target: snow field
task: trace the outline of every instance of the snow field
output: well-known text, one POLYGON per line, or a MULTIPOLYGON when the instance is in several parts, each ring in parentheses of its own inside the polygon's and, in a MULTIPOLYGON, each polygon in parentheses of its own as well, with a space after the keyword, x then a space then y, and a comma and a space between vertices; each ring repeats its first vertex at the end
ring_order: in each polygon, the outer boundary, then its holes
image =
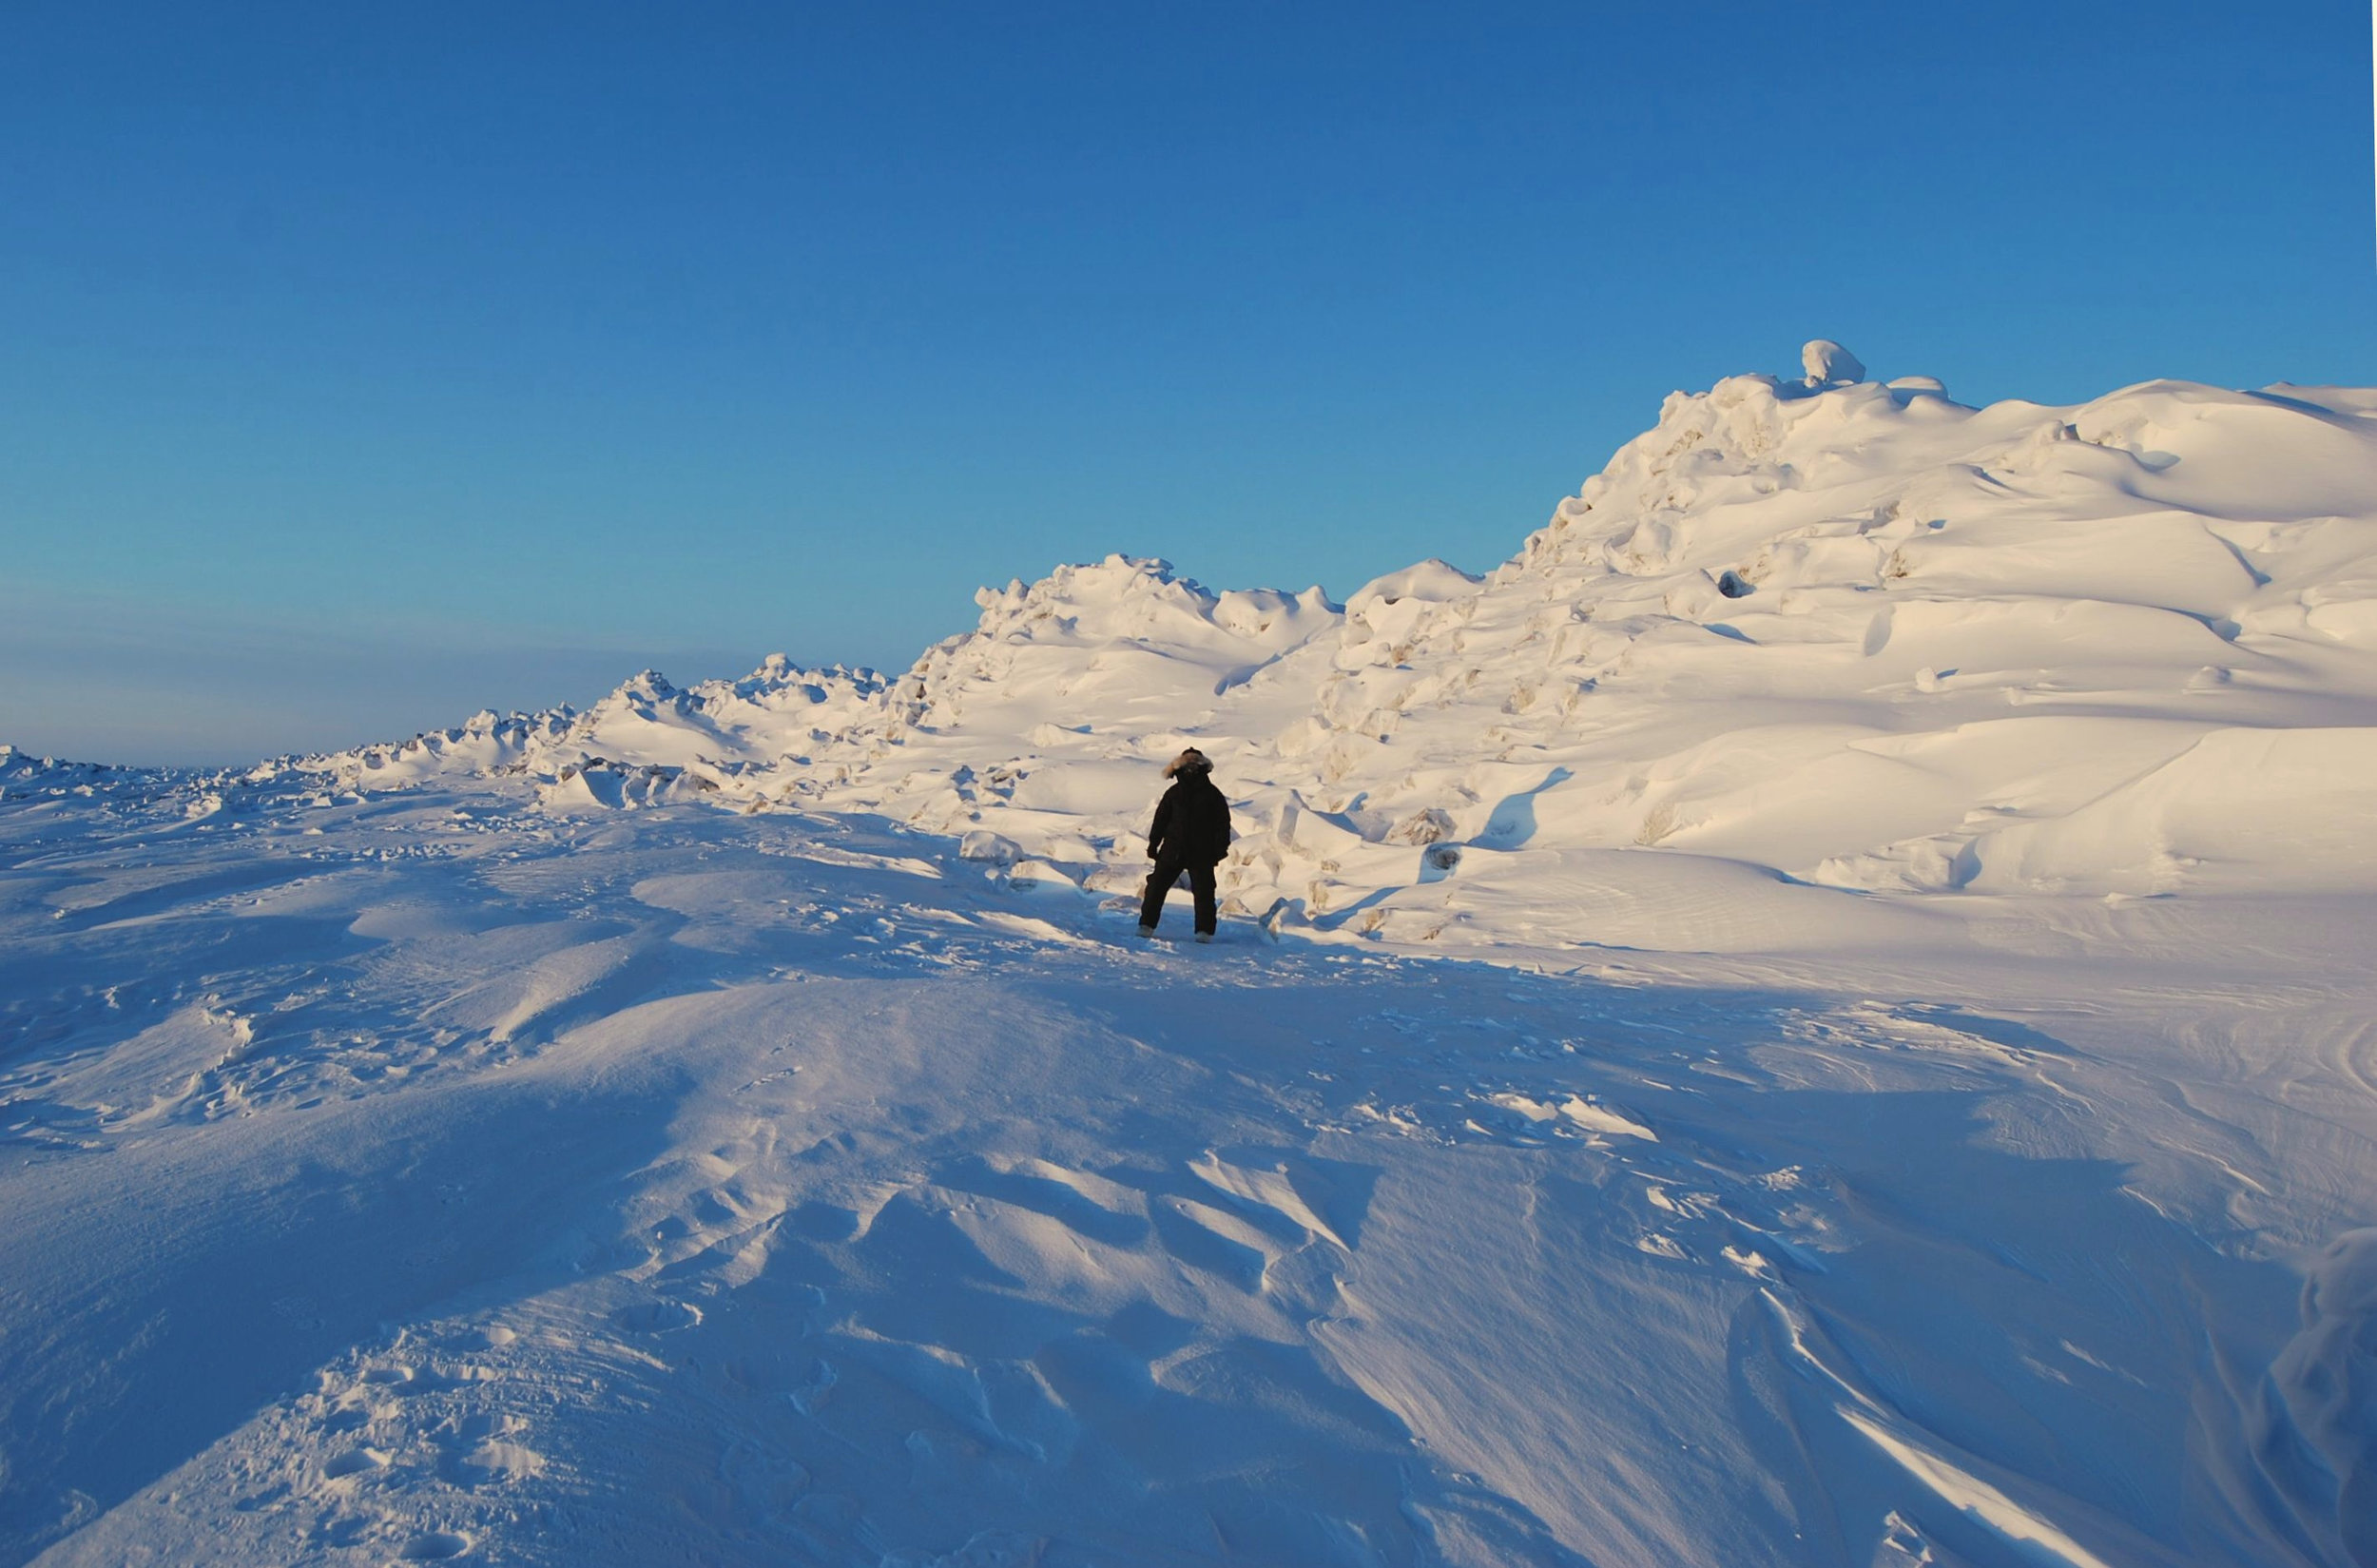
POLYGON ((1162 1562, 1853 1561, 1891 1549, 1970 1562, 2350 1561, 2339 1492, 2369 1430, 2335 1380, 2358 1366, 2371 1041, 2351 1002, 2283 975, 2294 1025, 2332 1018, 2324 1072, 2268 1048, 2268 960, 2190 971, 2137 941, 2128 1000, 2100 996, 2101 965, 1990 952, 1918 919, 1876 967, 1928 974, 1916 1003, 1841 991, 1801 960, 1614 955, 1570 975, 1269 943, 1240 923, 1216 949, 1129 942, 1126 918, 1013 886, 945 842, 845 818, 675 810, 555 821, 516 785, 267 812, 202 833, 167 816, 26 843, 10 871, 5 1233, 13 1331, 1 1345, 11 1561, 376 1561, 450 1554, 493 1561, 1162 1562), (1966 1010, 1957 992, 2029 997, 2019 1018, 1966 1010), (2328 1249, 2309 1318, 2291 1258, 2328 1249), (444 853, 382 859, 389 838, 443 843, 444 853))
POLYGON ((1959 407, 1923 377, 1875 383, 1839 344, 1812 343, 1806 383, 1748 376, 1675 398, 1508 564, 1481 577, 1425 562, 1352 594, 1218 593, 1123 556, 979 595, 980 623, 895 678, 785 664, 682 689, 648 671, 586 712, 490 715, 415 741, 204 777, 0 759, 0 1562, 1580 1563, 2112 1564, 2377 1563, 2377 1035, 2369 993, 2377 673, 2377 392, 2147 383, 2077 407, 1959 407), (1239 818, 1218 946, 1129 939, 1160 765, 1188 743, 1210 754, 1239 818))

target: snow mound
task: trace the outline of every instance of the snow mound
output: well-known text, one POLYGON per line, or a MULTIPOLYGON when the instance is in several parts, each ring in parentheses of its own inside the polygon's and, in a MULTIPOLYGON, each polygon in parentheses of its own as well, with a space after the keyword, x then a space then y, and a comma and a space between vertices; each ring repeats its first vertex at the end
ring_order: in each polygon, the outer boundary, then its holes
POLYGON ((100 781, 115 770, 101 765, 68 762, 28 754, 10 745, 0 743, 0 791, 11 796, 66 791, 100 781))
MULTIPOLYGON (((679 688, 648 670, 587 710, 478 716, 455 729, 282 766, 366 791, 451 777, 524 778, 559 813, 684 803, 869 813, 1001 853, 955 857, 971 874, 1119 897, 1145 873, 1143 831, 1164 760, 1193 742, 1236 803, 1239 841, 1222 875, 1226 909, 1322 935, 1491 947, 1515 938, 1683 939, 1795 945, 1853 919, 1848 894, 2133 895, 2337 890, 2377 885, 2377 822, 2360 790, 2377 737, 2377 390, 2142 383, 2078 405, 1961 405, 1923 376, 1877 382, 1841 343, 1817 339, 1803 351, 1804 378, 1748 374, 1676 395, 1505 563, 1481 577, 1433 559, 1374 580, 1336 606, 1323 590, 1213 592, 1160 561, 1116 555, 977 593, 978 625, 930 648, 900 677, 768 662, 748 677, 679 688), (1719 917, 1699 889, 1784 922, 1719 917)), ((0 784, 33 776, 21 759, 0 765, 0 784)))
MULTIPOLYGON (((1098 892, 1125 892, 1143 863, 1138 834, 1160 760, 1188 740, 1207 749, 1238 804, 1241 841, 1223 875, 1227 907, 1330 933, 1490 946, 1550 921, 1582 941, 1611 929, 1607 904, 1560 909, 1578 855, 1637 850, 1723 860, 1818 889, 2092 895, 2360 887, 2377 880, 2369 810, 2349 787, 2377 712, 2377 399, 2338 390, 2242 393, 2156 381, 2064 410, 2019 402, 1969 409, 1923 377, 1875 383, 1839 344, 1813 343, 1807 382, 1747 375, 1668 399, 1656 426, 1623 448, 1508 563, 1481 578, 1432 560, 1366 584, 1337 611, 1322 594, 1212 595, 1152 563, 1115 558, 981 596, 981 628, 932 650, 903 681, 875 747, 840 758, 820 798, 955 835, 988 828, 1098 892)), ((1850 919, 1837 900, 1761 893, 1758 905, 1828 922, 1850 919)))
POLYGON ((1380 597, 1399 619, 1376 636, 1365 593, 1350 601, 1343 647, 1304 718, 1275 746, 1299 809, 1235 886, 1245 903, 1362 909, 1358 923, 1489 939, 1510 934, 1483 895, 1480 873, 1525 880, 1516 856, 1556 878, 1549 853, 1655 848, 1754 864, 1804 882, 1867 890, 2116 894, 2365 887, 2377 881, 2377 820, 2359 790, 2377 717, 2377 425, 2368 393, 2291 387, 2252 394, 2155 381, 2074 408, 1956 405, 1927 377, 1873 384, 1846 349, 1810 343, 1806 384, 1749 375, 1677 396, 1506 565, 1466 590, 1380 597), (1433 843, 1468 846, 1466 861, 1388 853, 1424 821, 1433 843))
POLYGON ((1839 343, 1828 339, 1813 339, 1803 347, 1803 365, 1810 386, 1826 386, 1865 380, 1866 373, 1862 361, 1839 343))
POLYGON ((1043 881, 1053 877, 1093 892, 1116 892, 1145 874, 1136 838, 1163 764, 1191 737, 1219 762, 1244 755, 1304 711, 1311 697, 1306 668, 1334 649, 1345 613, 1321 590, 1212 592, 1159 560, 1113 556, 1096 564, 1061 567, 1042 581, 980 591, 978 628, 931 648, 892 687, 879 716, 807 765, 787 765, 749 784, 760 805, 795 801, 811 807, 876 813, 955 838, 984 829, 1014 845, 1043 881))
POLYGON ((1341 612, 1316 586, 1299 596, 1263 590, 1216 593, 1175 574, 1168 562, 1114 555, 1095 565, 1063 566, 1038 583, 978 591, 978 629, 930 648, 899 685, 894 712, 908 728, 936 733, 1021 734, 1042 722, 1070 727, 1100 716, 1118 722, 1191 719, 1285 653, 1337 625, 1341 612))
POLYGON ((300 770, 329 774, 346 788, 391 788, 454 776, 528 776, 548 786, 548 797, 562 803, 614 805, 651 802, 653 790, 590 784, 586 775, 665 769, 670 781, 689 779, 686 789, 699 794, 751 767, 802 759, 877 713, 887 683, 872 670, 836 667, 809 671, 776 653, 747 676, 677 688, 659 670, 643 670, 582 713, 567 706, 531 714, 481 712, 455 728, 293 763, 300 770))

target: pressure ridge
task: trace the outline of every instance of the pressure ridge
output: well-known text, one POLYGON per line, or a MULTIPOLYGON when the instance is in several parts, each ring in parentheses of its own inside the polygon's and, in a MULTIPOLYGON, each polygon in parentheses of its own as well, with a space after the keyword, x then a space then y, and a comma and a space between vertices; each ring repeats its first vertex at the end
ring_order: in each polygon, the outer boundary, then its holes
MULTIPOLYGON (((1491 939, 1499 925, 1552 922, 1644 852, 1696 859, 1715 900, 1902 892, 2146 894, 2364 888, 2377 881, 2377 807, 2354 783, 2377 767, 2377 390, 2146 382, 2075 407, 1958 404, 1929 377, 1874 380, 1840 344, 1815 341, 1796 380, 1749 374, 1678 395, 1502 565, 1480 578, 1431 560, 1375 581, 1337 605, 1321 590, 1212 592, 1158 560, 1113 557, 978 593, 978 626, 931 648, 901 676, 769 660, 745 678, 680 687, 647 670, 589 709, 478 717, 413 741, 262 765, 226 786, 377 790, 458 776, 520 783, 559 812, 699 803, 743 811, 866 812, 954 838, 1013 886, 1117 895, 1142 873, 1144 818, 1160 761, 1191 743, 1214 757, 1242 835, 1222 877, 1227 908, 1242 916, 1419 939, 1491 939)), ((15 758, 8 788, 40 788, 47 773, 15 758)))

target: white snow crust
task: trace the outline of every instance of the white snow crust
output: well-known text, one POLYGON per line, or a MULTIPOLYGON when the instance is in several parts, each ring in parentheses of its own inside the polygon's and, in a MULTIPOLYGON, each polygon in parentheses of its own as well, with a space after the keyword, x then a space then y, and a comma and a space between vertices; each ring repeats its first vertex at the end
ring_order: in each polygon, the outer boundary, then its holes
MULTIPOLYGON (((356 790, 472 776, 532 778, 556 810, 685 803, 876 812, 932 834, 993 833, 1089 892, 1114 891, 1139 873, 1150 765, 1192 741, 1217 759, 1242 823, 1222 888, 1235 911, 1338 934, 1333 916, 1361 903, 1358 930, 1493 948, 1517 900, 1564 902, 1574 875, 1627 878, 1644 847, 1762 870, 1811 890, 2091 894, 2354 890, 2377 884, 2377 393, 2290 387, 2245 393, 2156 381, 2075 407, 1955 405, 1928 377, 1876 384, 1838 343, 1810 342, 1805 383, 1749 375, 1678 396, 1508 563, 1481 580, 1432 560, 1374 581, 1337 607, 1321 590, 1210 592, 1158 561, 1116 557, 980 594, 977 629, 934 647, 900 678, 770 661, 748 677, 678 690, 648 670, 585 713, 481 714, 457 729, 287 765, 356 790), (1459 847, 1466 869, 1442 876, 1421 843, 1459 847)), ((1623 918, 1575 926, 1578 940, 1631 941, 1623 918)))
POLYGON ((786 663, 682 689, 647 670, 587 710, 493 715, 410 741, 206 775, 0 759, 0 1562, 1512 1563, 2377 1564, 2377 390, 2146 383, 2078 406, 1958 405, 1928 377, 1879 382, 1838 342, 1813 341, 1795 379, 1745 375, 1683 395, 1491 573, 1423 561, 1351 593, 1207 590, 1160 561, 1117 556, 978 594, 979 622, 896 676, 786 663), (1129 939, 1162 763, 1193 743, 1235 806, 1220 944, 1129 939))

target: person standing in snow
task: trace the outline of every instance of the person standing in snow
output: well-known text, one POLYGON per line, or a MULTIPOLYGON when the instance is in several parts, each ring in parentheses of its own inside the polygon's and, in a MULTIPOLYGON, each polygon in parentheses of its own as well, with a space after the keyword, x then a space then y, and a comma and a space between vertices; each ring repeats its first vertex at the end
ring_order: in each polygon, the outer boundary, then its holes
POLYGON ((1154 936, 1167 894, 1185 869, 1188 874, 1193 899, 1196 940, 1209 943, 1217 929, 1215 867, 1227 854, 1232 837, 1227 801, 1210 780, 1211 764, 1199 750, 1190 746, 1165 768, 1165 777, 1174 781, 1159 802, 1149 835, 1149 851, 1155 863, 1145 891, 1138 935, 1154 936))

